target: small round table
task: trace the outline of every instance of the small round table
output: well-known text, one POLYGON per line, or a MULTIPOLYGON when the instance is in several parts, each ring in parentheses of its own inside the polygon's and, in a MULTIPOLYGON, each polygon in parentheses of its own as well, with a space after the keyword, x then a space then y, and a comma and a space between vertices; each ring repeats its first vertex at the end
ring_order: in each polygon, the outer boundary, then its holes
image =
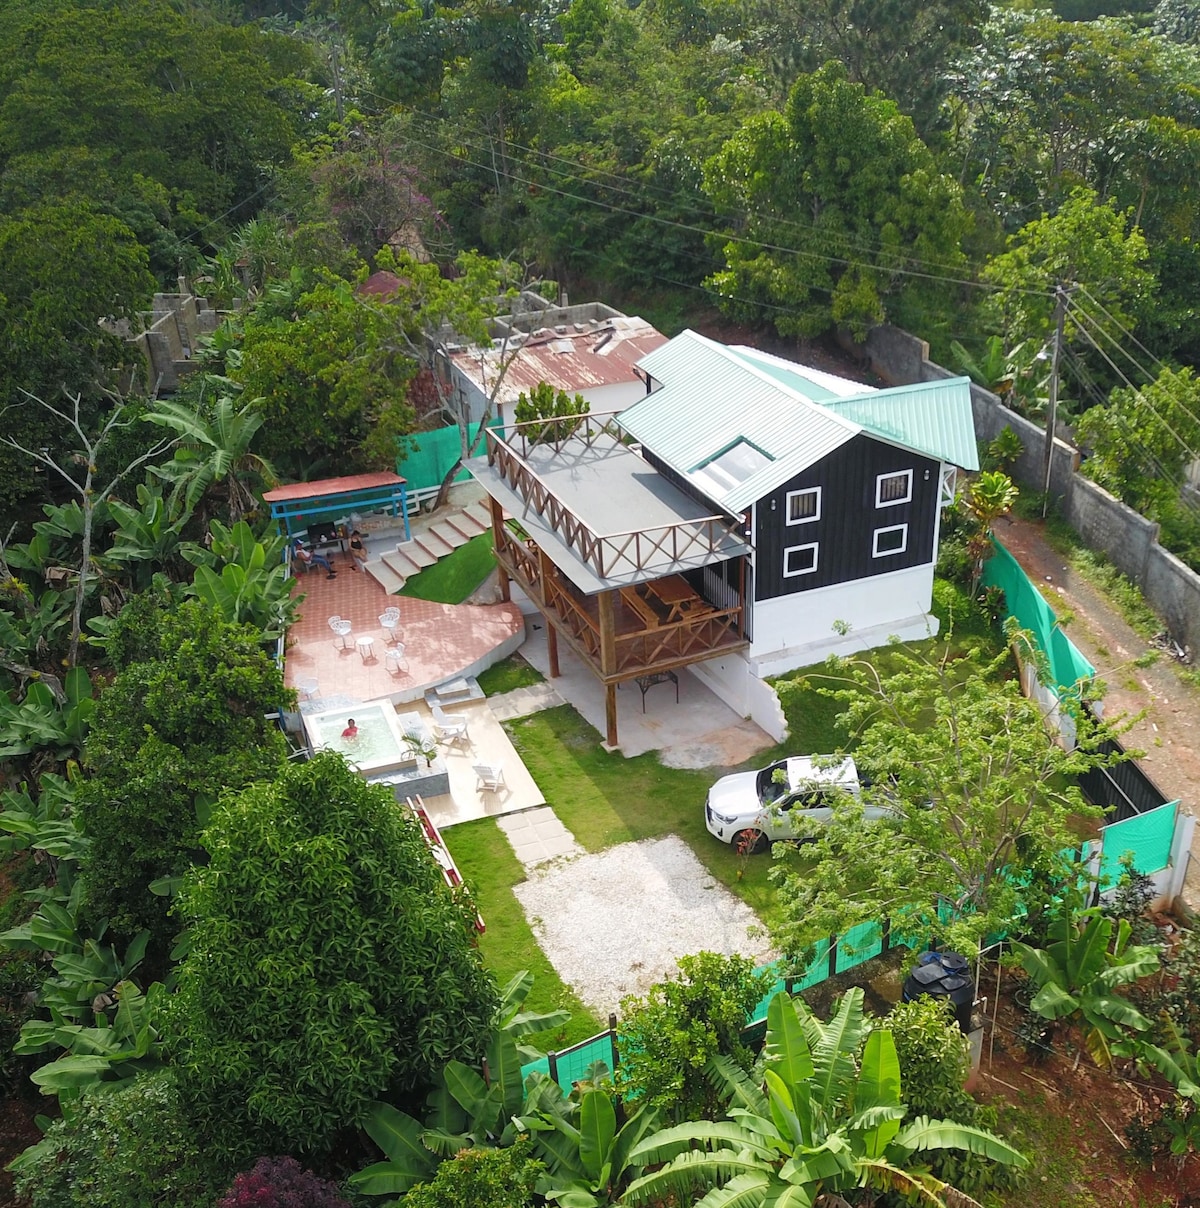
POLYGON ((363 663, 375 660, 374 642, 374 638, 368 635, 358 637, 356 644, 357 648, 363 663))

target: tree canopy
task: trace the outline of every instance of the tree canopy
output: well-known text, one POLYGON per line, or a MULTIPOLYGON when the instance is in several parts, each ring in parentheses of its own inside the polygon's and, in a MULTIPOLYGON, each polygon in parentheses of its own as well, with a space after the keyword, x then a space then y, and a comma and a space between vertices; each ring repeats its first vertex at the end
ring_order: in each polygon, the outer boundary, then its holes
POLYGON ((415 818, 396 802, 389 787, 369 785, 336 754, 324 753, 222 799, 203 837, 209 861, 188 873, 180 905, 191 926, 174 1005, 181 1087, 198 1121, 238 1152, 326 1151, 340 1131, 362 1121, 373 1099, 418 1091, 451 1059, 474 1063, 483 1051, 498 1004, 497 990, 472 943, 473 908, 446 885, 415 818))

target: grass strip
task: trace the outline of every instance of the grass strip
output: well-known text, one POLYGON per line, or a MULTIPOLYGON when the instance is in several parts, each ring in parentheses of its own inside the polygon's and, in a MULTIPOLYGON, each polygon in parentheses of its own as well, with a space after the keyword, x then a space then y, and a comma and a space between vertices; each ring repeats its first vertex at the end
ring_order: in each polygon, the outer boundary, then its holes
POLYGON ((542 950, 512 889, 525 878, 524 870, 494 819, 481 819, 447 828, 442 835, 462 874, 470 886, 487 929, 478 941, 485 963, 502 986, 516 973, 526 969, 534 973, 534 985, 523 1010, 543 1012, 560 1009, 570 1010, 572 1018, 557 1032, 541 1034, 530 1039, 531 1046, 546 1050, 564 1048, 602 1031, 607 1025, 590 1012, 565 985, 542 950))
POLYGON ((448 604, 459 604, 465 601, 484 581, 495 565, 491 533, 482 533, 407 580, 399 595, 448 604))

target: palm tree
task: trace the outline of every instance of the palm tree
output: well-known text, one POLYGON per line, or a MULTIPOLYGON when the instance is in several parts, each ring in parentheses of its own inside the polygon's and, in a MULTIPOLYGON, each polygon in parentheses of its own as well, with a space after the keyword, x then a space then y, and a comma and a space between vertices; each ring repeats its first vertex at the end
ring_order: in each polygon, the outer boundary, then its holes
POLYGON ((1010 511, 1018 496, 1019 490, 1009 476, 1000 471, 983 471, 960 496, 960 506, 975 522, 978 528, 968 542, 968 550, 974 560, 970 595, 974 597, 982 573, 983 563, 991 548, 992 534, 995 522, 1010 511))
POLYGON ((801 1001, 778 992, 769 1004, 766 1042, 758 1068, 760 1084, 723 1058, 714 1059, 714 1069, 734 1095, 726 1122, 695 1121, 660 1131, 636 1146, 629 1156, 632 1163, 667 1165, 631 1183, 623 1201, 634 1205, 669 1193, 690 1204, 699 1188, 709 1188, 695 1208, 837 1208, 847 1204, 841 1193, 858 1188, 894 1192, 934 1208, 976 1203, 913 1163, 914 1154, 943 1149, 961 1149, 1018 1167, 1027 1164, 1022 1155, 985 1129, 921 1117, 906 1123, 898 1057, 891 1032, 881 1026, 869 1030, 862 1013, 862 989, 849 990, 829 1024, 822 1024, 801 1001))
POLYGON ((182 499, 189 512, 194 510, 211 488, 225 482, 229 523, 235 524, 257 505, 257 497, 250 484, 257 478, 272 486, 278 479, 270 463, 250 450, 250 445, 265 419, 253 400, 237 410, 230 395, 222 395, 211 408, 195 409, 175 402, 161 401, 144 417, 146 421, 174 430, 179 439, 172 462, 154 468, 154 473, 173 484, 172 500, 182 499))

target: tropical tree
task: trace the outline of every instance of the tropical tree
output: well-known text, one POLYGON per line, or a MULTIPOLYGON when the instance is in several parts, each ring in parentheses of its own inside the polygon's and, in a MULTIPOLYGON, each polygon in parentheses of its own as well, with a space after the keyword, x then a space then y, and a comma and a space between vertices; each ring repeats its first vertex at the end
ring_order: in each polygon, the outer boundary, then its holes
POLYGON ((1066 907, 1055 913, 1048 926, 1048 944, 1042 949, 1018 942, 1013 945, 1024 969, 1038 990, 1030 1005, 1033 1011, 1051 1021, 1079 1022, 1084 1027, 1086 1048, 1098 1065, 1111 1066, 1114 1056, 1129 1056, 1133 1050, 1130 1033, 1147 1031, 1152 1023, 1117 989, 1155 972, 1161 962, 1155 946, 1130 944, 1131 923, 1107 917, 1097 908, 1076 911, 1066 907))
POLYGON ((741 215, 723 249, 727 267, 709 278, 727 312, 742 319, 770 319, 782 334, 812 337, 837 324, 863 338, 868 327, 894 315, 905 299, 949 297, 943 284, 927 279, 930 262, 940 278, 954 278, 966 266, 960 243, 972 225, 957 184, 939 171, 933 156, 895 103, 848 80, 841 64, 828 63, 813 74, 799 77, 791 91, 785 111, 754 116, 705 167, 704 188, 721 213, 741 215), (923 273, 919 280, 906 274, 909 269, 923 273))
POLYGON ((896 1193, 929 1206, 964 1202, 960 1194, 921 1168, 924 1154, 947 1149, 962 1150, 1018 1167, 1027 1164, 1022 1155, 995 1135, 976 1127, 920 1117, 906 1123, 899 1062, 891 1033, 884 1027, 869 1028, 862 1014, 862 989, 847 992, 827 1025, 820 1022, 802 1002, 779 992, 769 1004, 766 1043, 754 1078, 718 1059, 713 1073, 724 1081, 733 1100, 726 1121, 694 1121, 662 1130, 635 1146, 630 1157, 647 1165, 666 1163, 661 1168, 634 1181, 626 1191, 625 1201, 635 1205, 669 1193, 688 1203, 702 1187, 711 1189, 698 1204, 759 1206, 790 1204, 806 1207, 860 1187, 896 1193))
POLYGON ((991 550, 995 522, 1010 511, 1020 492, 1008 475, 999 470, 982 472, 960 495, 957 502, 962 510, 977 526, 968 543, 968 550, 974 561, 974 566, 969 594, 975 595, 983 569, 983 564, 991 550))
POLYGON ((154 468, 153 473, 173 486, 172 499, 193 513, 208 494, 224 483, 225 513, 230 524, 235 526, 247 512, 256 510, 260 503, 255 488, 260 482, 271 488, 278 479, 268 460, 251 451, 251 444, 266 418, 255 399, 237 408, 231 395, 223 392, 210 407, 202 398, 196 409, 173 401, 159 401, 143 420, 174 431, 177 439, 173 460, 154 468))
MULTIPOLYGON (((271 1151, 328 1153, 340 1131, 364 1123, 371 1101, 382 1093, 408 1095, 425 1086, 446 1062, 481 1057, 497 1008, 497 991, 473 942, 474 909, 463 895, 448 888, 415 817, 397 803, 388 786, 370 785, 333 753, 321 753, 308 762, 283 766, 272 778, 225 796, 202 835, 209 861, 188 871, 178 902, 191 927, 173 1004, 174 1059, 183 1093, 198 1124, 239 1156, 271 1151)), ((514 1085, 511 1063, 492 1075, 509 1094, 514 1085)), ((520 1058, 515 1061, 515 1092, 520 1092, 520 1058)))
MULTIPOLYGON (((1075 749, 1067 751, 1056 740, 1037 701, 1023 697, 1007 651, 993 656, 975 648, 964 654, 946 644, 927 653, 896 646, 888 651, 885 664, 861 658, 835 660, 803 677, 803 683, 842 704, 837 720, 863 776, 872 781, 860 801, 847 794, 833 801, 830 824, 815 828, 800 867, 793 851, 776 849, 779 865, 771 874, 779 886, 784 918, 775 935, 783 950, 800 959, 812 942, 885 917, 912 934, 937 934, 950 947, 973 952, 982 936, 1006 929, 1022 907, 1037 913, 1056 889, 1078 875, 1073 858, 1076 818, 1099 816, 1075 786, 1078 774, 1111 761, 1101 745, 1113 730, 1078 711, 1075 749), (864 824, 863 802, 882 808, 883 818, 864 824)), ((1030 637, 1012 630, 1010 640, 1032 650, 1030 637)))

